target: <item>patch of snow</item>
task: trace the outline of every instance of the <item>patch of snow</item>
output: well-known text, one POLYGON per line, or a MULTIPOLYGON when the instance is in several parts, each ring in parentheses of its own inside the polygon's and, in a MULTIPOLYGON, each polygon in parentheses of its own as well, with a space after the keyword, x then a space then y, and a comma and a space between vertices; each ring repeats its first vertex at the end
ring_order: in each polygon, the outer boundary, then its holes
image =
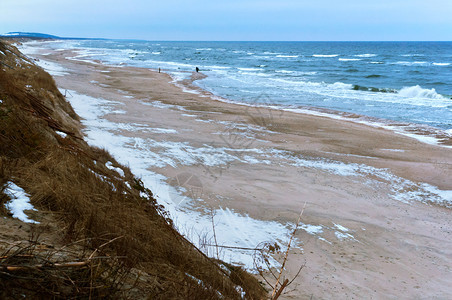
POLYGON ((117 167, 115 167, 111 164, 113 163, 109 161, 104 165, 109 169, 115 171, 122 177, 126 176, 125 175, 124 172, 121 168, 117 167))
POLYGON ((304 225, 299 226, 308 233, 312 235, 317 235, 323 232, 323 227, 319 225, 302 224, 304 225))
POLYGON ((63 132, 59 131, 55 131, 60 137, 65 138, 67 137, 67 134, 63 132))
POLYGON ((345 232, 349 232, 349 229, 341 225, 333 223, 335 227, 341 231, 345 232))
POLYGON ((43 68, 46 71, 51 75, 54 76, 63 76, 68 74, 66 69, 60 65, 56 63, 48 61, 42 60, 36 61, 36 64, 43 68))
POLYGON ((401 149, 380 149, 383 151, 399 152, 405 152, 405 150, 401 149))
POLYGON ((13 217, 27 223, 39 223, 39 222, 29 219, 27 215, 24 212, 24 210, 36 210, 30 203, 29 195, 25 193, 25 191, 14 183, 10 181, 7 182, 7 188, 3 191, 12 199, 6 203, 6 207, 13 215, 13 217))
POLYGON ((355 240, 356 242, 356 240, 353 235, 349 234, 350 233, 345 233, 337 231, 335 233, 336 238, 342 241, 348 239, 355 240))

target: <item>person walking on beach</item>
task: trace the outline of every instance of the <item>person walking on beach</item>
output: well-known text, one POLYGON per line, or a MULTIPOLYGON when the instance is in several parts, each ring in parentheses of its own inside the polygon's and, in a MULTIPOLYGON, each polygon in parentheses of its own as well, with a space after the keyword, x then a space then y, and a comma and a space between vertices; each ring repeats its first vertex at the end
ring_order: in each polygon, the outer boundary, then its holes
POLYGON ((197 66, 196 68, 196 72, 199 72, 199 68, 197 66))

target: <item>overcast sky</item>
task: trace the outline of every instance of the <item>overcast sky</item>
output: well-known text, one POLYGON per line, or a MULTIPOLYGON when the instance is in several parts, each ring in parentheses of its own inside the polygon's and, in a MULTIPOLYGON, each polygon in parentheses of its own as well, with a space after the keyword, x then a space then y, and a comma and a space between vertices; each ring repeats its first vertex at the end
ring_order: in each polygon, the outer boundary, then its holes
POLYGON ((13 31, 39 32, 68 37, 91 37, 156 40, 227 40, 320 41, 354 41, 423 40, 427 41, 438 40, 452 41, 452 0, 272 0, 227 0, 223 1, 205 0, 162 0, 158 1, 144 0, 0 0, 0 34, 13 31))

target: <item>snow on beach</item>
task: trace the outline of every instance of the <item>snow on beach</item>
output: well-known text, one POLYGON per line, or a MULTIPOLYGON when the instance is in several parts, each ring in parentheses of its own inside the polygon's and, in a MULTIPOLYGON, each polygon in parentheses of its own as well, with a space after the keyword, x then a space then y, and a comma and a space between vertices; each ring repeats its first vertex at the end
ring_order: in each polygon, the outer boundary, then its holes
POLYGON ((33 206, 30 203, 29 195, 26 194, 24 190, 13 182, 9 181, 6 185, 7 186, 4 192, 7 195, 12 199, 6 203, 6 207, 13 215, 13 217, 27 223, 40 223, 31 219, 25 214, 24 210, 35 210, 33 206))
MULTIPOLYGON (((374 177, 368 180, 368 184, 377 187, 385 181, 391 188, 390 198, 409 204, 412 201, 433 202, 451 204, 450 191, 442 191, 430 185, 415 183, 396 176, 385 170, 357 164, 351 164, 321 159, 315 160, 294 156, 290 152, 273 149, 235 149, 208 147, 195 148, 186 143, 163 141, 156 141, 150 138, 124 137, 117 131, 122 123, 114 123, 102 118, 116 109, 121 103, 79 94, 71 90, 72 97, 68 98, 77 113, 85 119, 83 122, 86 127, 87 141, 94 146, 105 148, 115 156, 120 163, 130 166, 133 173, 141 177, 146 186, 158 196, 158 201, 166 207, 180 231, 200 247, 199 238, 204 235, 212 237, 212 220, 210 214, 193 211, 192 202, 198 199, 182 194, 183 189, 177 189, 166 183, 167 178, 148 169, 153 166, 162 167, 168 166, 191 165, 201 162, 210 166, 223 165, 233 160, 238 160, 243 162, 268 164, 269 160, 276 159, 288 166, 313 169, 353 180, 361 178, 374 177), (240 157, 240 152, 245 155, 240 157)), ((260 243, 268 241, 277 241, 282 244, 287 243, 293 225, 256 220, 246 215, 238 214, 226 207, 221 207, 214 212, 214 219, 218 244, 236 247, 254 248, 260 243)), ((325 238, 327 230, 335 230, 335 235, 338 241, 356 241, 354 237, 342 227, 338 226, 332 228, 322 225, 304 224, 299 228, 325 242, 332 243, 325 238)), ((252 251, 227 249, 222 249, 222 259, 235 263, 242 263, 249 268, 253 268, 252 251)), ((211 254, 215 253, 213 247, 207 250, 211 254)), ((133 130, 133 125, 128 123, 128 130, 133 130)))
MULTIPOLYGON (((149 170, 149 167, 163 162, 170 163, 169 157, 165 157, 151 151, 147 147, 141 148, 136 139, 119 135, 112 132, 117 128, 117 124, 101 118, 115 109, 116 102, 92 97, 80 94, 74 91, 69 91, 73 96, 68 98, 77 113, 84 118, 83 123, 86 127, 87 141, 94 146, 105 148, 121 163, 129 166, 133 173, 141 178, 147 187, 151 189, 158 196, 157 200, 164 205, 181 233, 200 246, 197 238, 205 234, 212 237, 212 221, 210 216, 201 214, 190 209, 190 203, 191 199, 183 195, 165 182, 166 178, 149 170), (174 201, 174 195, 180 195, 179 199, 184 201, 174 201)), ((215 213, 215 225, 218 244, 239 247, 255 248, 259 243, 266 241, 277 241, 284 244, 289 237, 290 225, 286 226, 276 222, 267 222, 253 219, 246 215, 240 215, 227 208, 220 208, 215 213)), ((244 264, 249 269, 253 269, 253 251, 222 249, 222 258, 231 262, 244 264)), ((174 148, 171 153, 173 159, 183 154, 181 148, 174 148)), ((213 253, 213 249, 208 250, 213 253)))

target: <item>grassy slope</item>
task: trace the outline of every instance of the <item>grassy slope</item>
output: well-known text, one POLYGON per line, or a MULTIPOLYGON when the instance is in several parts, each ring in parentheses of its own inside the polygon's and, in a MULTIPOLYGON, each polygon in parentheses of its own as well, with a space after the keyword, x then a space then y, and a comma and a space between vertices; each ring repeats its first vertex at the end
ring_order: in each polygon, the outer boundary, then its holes
MULTIPOLYGON (((30 242, 19 244, 1 240, 4 253, 0 255, 0 298, 14 298, 20 294, 36 297, 52 296, 57 298, 84 297, 105 297, 168 299, 239 299, 238 285, 242 287, 248 299, 262 299, 266 294, 255 279, 241 269, 207 258, 174 229, 163 208, 157 204, 151 192, 125 167, 120 165, 104 150, 91 147, 83 140, 79 119, 70 105, 57 89, 51 76, 18 52, 16 48, 0 41, 0 137, 0 214, 7 215, 3 204, 10 199, 3 191, 8 181, 12 181, 25 190, 31 197, 31 202, 40 212, 46 212, 47 226, 35 225, 44 236, 46 230, 58 230, 53 240, 54 245, 47 245, 45 252, 38 249, 41 244, 36 234, 30 242), (53 263, 67 260, 88 262, 83 267, 57 269, 53 263), (46 267, 28 268, 19 272, 8 271, 3 267, 13 265, 34 266, 42 264, 46 267), (124 171, 124 177, 104 165, 109 161, 124 171), (56 131, 67 133, 67 137, 61 137, 56 131)), ((18 222, 8 217, 11 222, 18 222)))

